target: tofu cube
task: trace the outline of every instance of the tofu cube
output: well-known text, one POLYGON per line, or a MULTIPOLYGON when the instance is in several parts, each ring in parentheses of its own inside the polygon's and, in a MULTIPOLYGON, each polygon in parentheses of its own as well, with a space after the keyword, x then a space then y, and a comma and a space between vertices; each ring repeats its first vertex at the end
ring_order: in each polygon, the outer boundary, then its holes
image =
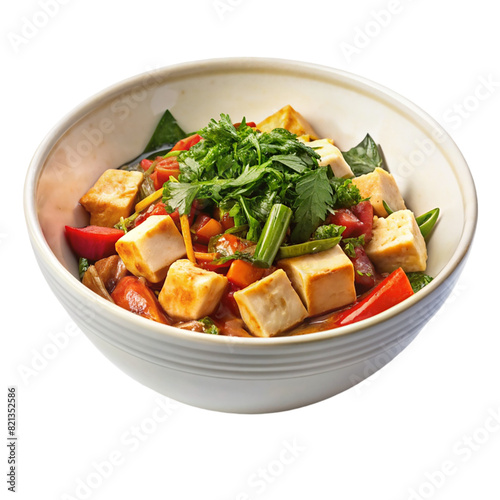
POLYGON ((200 268, 187 259, 181 259, 173 263, 170 267, 164 284, 158 298, 161 305, 168 315, 176 319, 184 321, 200 319, 213 313, 216 309, 228 284, 227 278, 220 274, 200 268))
POLYGON ((149 217, 142 223, 128 232, 118 240, 115 246, 117 252, 130 272, 136 276, 145 278, 152 283, 157 283, 165 279, 169 266, 176 260, 185 256, 186 252, 183 238, 170 216, 166 215, 155 215, 149 217))
POLYGON ((410 210, 400 210, 384 218, 374 218, 373 231, 373 237, 365 247, 365 251, 379 272, 391 272, 401 266, 405 272, 425 271, 426 267, 427 253, 426 244, 413 214, 410 210))
POLYGON ((90 190, 80 199, 80 203, 90 214, 90 224, 99 226, 112 227, 119 222, 121 217, 127 218, 132 212, 139 188, 143 180, 143 175, 141 172, 110 169, 105 171, 90 190))
POLYGON ((351 261, 338 245, 325 251, 296 257, 278 260, 278 266, 285 271, 293 286, 306 306, 309 316, 315 316, 353 303, 356 299, 356 293, 354 281, 354 269, 351 261))
POLYGON ((340 150, 328 139, 321 139, 316 141, 306 142, 307 146, 313 148, 322 157, 319 161, 319 166, 325 166, 329 165, 334 173, 335 177, 348 178, 355 177, 350 167, 344 158, 340 150))
POLYGON ((272 115, 268 117, 257 125, 258 129, 263 132, 269 132, 276 128, 283 128, 299 136, 305 135, 309 135, 311 139, 317 139, 318 137, 312 127, 301 114, 296 111, 292 106, 287 105, 272 115))
POLYGON ((395 180, 391 174, 384 170, 377 167, 373 172, 359 176, 353 179, 353 183, 357 186, 360 191, 362 198, 368 198, 374 209, 374 214, 379 217, 387 217, 388 214, 383 205, 384 200, 393 212, 406 209, 405 204, 395 180))
POLYGON ((243 320, 252 334, 259 337, 272 337, 297 325, 307 317, 307 312, 300 298, 293 288, 286 274, 281 268, 270 275, 234 293, 234 297, 239 308, 243 320))

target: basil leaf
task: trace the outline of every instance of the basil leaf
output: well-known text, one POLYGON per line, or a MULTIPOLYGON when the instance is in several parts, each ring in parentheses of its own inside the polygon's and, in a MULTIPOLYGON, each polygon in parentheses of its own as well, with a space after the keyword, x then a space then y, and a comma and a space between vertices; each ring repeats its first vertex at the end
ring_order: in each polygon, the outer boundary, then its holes
POLYGON ((166 110, 158 124, 144 151, 144 153, 162 148, 164 145, 169 144, 175 145, 180 140, 186 137, 186 133, 181 128, 169 110, 166 110))
POLYGON ((363 140, 356 146, 346 152, 342 152, 343 157, 350 167, 356 177, 362 175, 372 172, 376 167, 381 167, 383 162, 381 154, 377 145, 368 133, 363 140))

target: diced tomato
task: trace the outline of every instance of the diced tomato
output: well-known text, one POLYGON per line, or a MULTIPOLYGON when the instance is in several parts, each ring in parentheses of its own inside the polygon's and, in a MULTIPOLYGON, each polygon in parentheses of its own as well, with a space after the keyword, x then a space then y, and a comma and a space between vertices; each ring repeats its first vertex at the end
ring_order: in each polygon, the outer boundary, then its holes
POLYGON ((231 264, 231 261, 221 262, 223 263, 214 262, 221 258, 220 254, 213 252, 199 252, 195 251, 195 257, 198 265, 204 269, 222 274, 226 273, 231 264))
POLYGON ((243 252, 254 244, 253 243, 238 237, 234 235, 229 233, 225 233, 220 236, 214 244, 215 250, 225 255, 230 255, 239 251, 243 252))
POLYGON ((153 215, 171 215, 175 222, 175 215, 177 220, 179 219, 178 213, 174 214, 168 214, 166 210, 166 206, 163 202, 159 202, 152 205, 144 212, 139 215, 135 220, 134 227, 136 227, 146 220, 149 217, 153 215))
POLYGON ((234 218, 230 216, 228 212, 222 212, 219 207, 215 207, 213 214, 214 218, 220 222, 222 226, 224 231, 226 231, 231 228, 235 226, 234 218))
POLYGON ((355 280, 355 284, 358 292, 363 292, 372 288, 380 281, 381 277, 376 271, 372 262, 371 262, 362 246, 358 246, 354 247, 355 257, 349 257, 354 266, 355 280))
POLYGON ((207 244, 211 238, 218 235, 222 233, 223 231, 221 223, 207 215, 202 213, 197 216, 195 221, 191 228, 195 241, 202 243, 207 244))
POLYGON ((153 162, 152 160, 147 159, 143 159, 140 164, 143 170, 145 171, 149 169, 153 162))
MULTIPOLYGON (((252 128, 256 128, 256 123, 254 122, 247 122, 246 125, 252 128)), ((241 124, 241 122, 238 122, 232 125, 236 128, 238 128, 241 124)))
POLYGON ((370 292, 363 299, 356 303, 351 307, 340 312, 333 317, 334 326, 338 327, 347 325, 369 318, 386 310, 403 301, 414 293, 410 283, 405 273, 401 267, 394 271, 382 281, 370 292))
POLYGON ((230 282, 228 289, 222 297, 216 317, 222 316, 226 316, 228 313, 238 318, 241 317, 239 309, 233 294, 241 288, 231 283, 230 282))
POLYGON ((208 253, 208 246, 197 242, 193 242, 193 248, 194 252, 203 253, 208 253))
POLYGON ((235 226, 234 218, 230 216, 228 212, 224 212, 221 217, 220 220, 223 230, 226 231, 231 228, 235 226))
POLYGON ((264 274, 264 268, 259 268, 244 260, 237 259, 233 260, 227 274, 228 281, 241 288, 245 288, 256 281, 262 278, 264 274))
POLYGON ((167 158, 160 158, 156 164, 154 171, 150 176, 154 184, 155 190, 161 189, 165 182, 169 181, 170 177, 178 178, 180 174, 179 164, 176 157, 169 157, 167 158))
POLYGON ((175 144, 171 151, 184 150, 188 150, 193 146, 202 140, 202 138, 199 134, 195 134, 179 141, 175 144))
POLYGON ((351 210, 344 208, 335 210, 334 214, 329 214, 327 218, 326 224, 334 224, 342 226, 346 228, 342 234, 342 238, 356 237, 363 233, 364 227, 363 223, 354 214, 351 210))
MULTIPOLYGON (((181 231, 180 222, 180 218, 178 209, 171 213, 167 213, 166 206, 163 202, 159 202, 151 205, 146 211, 142 213, 136 218, 134 223, 134 227, 136 227, 146 220, 149 216, 154 215, 169 215, 173 220, 177 227, 179 231, 181 231)), ((191 225, 194 218, 195 209, 192 208, 188 219, 191 225)))
POLYGON ((65 226, 65 231, 66 237, 71 248, 79 256, 94 261, 104 258, 117 253, 115 249, 115 244, 125 233, 121 230, 113 228, 90 225, 86 227, 80 228, 65 226))
POLYGON ((373 207, 369 201, 363 201, 350 208, 351 210, 356 217, 360 220, 363 225, 363 232, 361 233, 365 235, 365 243, 367 243, 371 240, 372 236, 373 216, 373 207))
POLYGON ((135 276, 126 276, 120 280, 111 295, 114 301, 117 305, 138 315, 164 324, 171 324, 162 309, 155 295, 149 287, 135 276))

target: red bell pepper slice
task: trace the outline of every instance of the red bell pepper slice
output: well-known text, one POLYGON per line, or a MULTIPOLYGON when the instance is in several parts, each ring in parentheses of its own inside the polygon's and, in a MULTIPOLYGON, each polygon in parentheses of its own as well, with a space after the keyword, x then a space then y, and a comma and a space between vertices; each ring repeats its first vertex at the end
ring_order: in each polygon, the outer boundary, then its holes
POLYGON ((110 256, 117 253, 115 249, 115 243, 125 234, 124 231, 118 229, 91 225, 86 227, 81 228, 65 226, 65 234, 69 244, 76 255, 94 261, 110 256))
POLYGON ((135 276, 124 276, 118 283, 111 295, 114 301, 117 305, 138 315, 164 324, 171 324, 162 309, 153 291, 144 283, 135 276))
POLYGON ((194 134, 181 140, 177 142, 174 146, 171 151, 189 150, 190 148, 202 140, 202 137, 198 134, 194 134))
POLYGON ((394 271, 381 282, 360 301, 356 303, 351 307, 340 312, 333 317, 333 322, 335 327, 345 326, 371 317, 384 311, 403 301, 414 293, 410 283, 405 273, 401 267, 394 271))

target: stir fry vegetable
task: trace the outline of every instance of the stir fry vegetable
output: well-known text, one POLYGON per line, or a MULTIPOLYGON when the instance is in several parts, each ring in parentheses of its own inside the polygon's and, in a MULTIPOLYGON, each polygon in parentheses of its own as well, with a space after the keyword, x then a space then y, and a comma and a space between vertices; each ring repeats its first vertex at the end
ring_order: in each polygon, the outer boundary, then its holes
POLYGON ((303 116, 288 105, 259 123, 234 122, 225 113, 194 134, 186 134, 170 112, 166 111, 142 154, 117 169, 106 170, 80 201, 90 214, 90 225, 84 228, 66 227, 67 240, 80 261, 80 272, 84 283, 105 298, 140 316, 187 330, 221 335, 262 336, 289 335, 338 327, 373 316, 411 296, 433 279, 425 274, 427 255, 426 243, 439 216, 439 208, 417 217, 407 208, 394 178, 388 171, 377 143, 367 134, 359 144, 342 153, 330 138, 321 138, 303 116))

